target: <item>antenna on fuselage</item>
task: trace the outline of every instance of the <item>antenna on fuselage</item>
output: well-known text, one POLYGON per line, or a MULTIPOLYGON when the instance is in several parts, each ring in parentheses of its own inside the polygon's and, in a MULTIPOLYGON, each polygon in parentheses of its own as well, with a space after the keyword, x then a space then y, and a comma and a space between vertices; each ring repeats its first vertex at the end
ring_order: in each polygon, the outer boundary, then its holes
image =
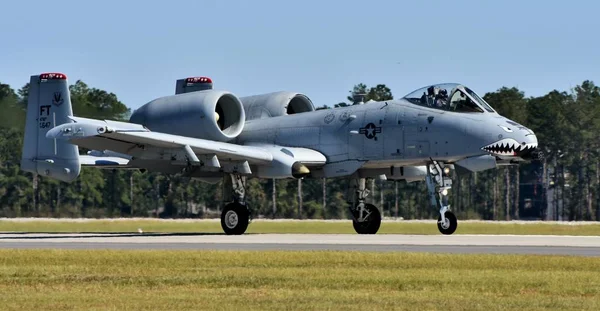
POLYGON ((353 96, 353 105, 360 105, 364 104, 364 100, 367 94, 363 93, 353 93, 352 98, 353 96))

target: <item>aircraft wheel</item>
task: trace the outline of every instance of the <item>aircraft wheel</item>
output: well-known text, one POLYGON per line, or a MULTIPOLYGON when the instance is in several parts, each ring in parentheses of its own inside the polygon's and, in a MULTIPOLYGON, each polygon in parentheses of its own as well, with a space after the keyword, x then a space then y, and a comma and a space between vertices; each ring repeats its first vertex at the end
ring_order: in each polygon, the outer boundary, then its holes
POLYGON ((353 219, 353 224, 355 231, 359 234, 376 234, 381 224, 381 215, 377 207, 371 204, 365 204, 366 213, 371 213, 367 217, 363 222, 359 222, 353 219))
POLYGON ((446 212, 445 213, 445 222, 441 224, 441 215, 438 217, 438 221, 437 225, 440 232, 445 235, 450 235, 454 233, 456 231, 457 227, 457 218, 452 212, 448 211, 446 212))
POLYGON ((222 212, 221 217, 221 224, 222 228, 227 235, 240 235, 246 232, 249 222, 249 212, 247 207, 239 203, 234 202, 226 205, 222 212))

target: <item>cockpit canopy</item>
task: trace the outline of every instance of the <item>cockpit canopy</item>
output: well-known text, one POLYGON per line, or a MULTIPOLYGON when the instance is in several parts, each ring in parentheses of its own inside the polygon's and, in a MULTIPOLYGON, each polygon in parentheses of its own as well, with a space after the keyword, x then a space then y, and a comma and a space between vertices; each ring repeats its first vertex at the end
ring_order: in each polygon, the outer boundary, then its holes
POLYGON ((421 88, 407 95, 403 98, 411 103, 426 107, 447 111, 466 113, 484 113, 484 111, 495 113, 495 110, 482 98, 469 88, 459 84, 453 83, 437 84, 421 88))

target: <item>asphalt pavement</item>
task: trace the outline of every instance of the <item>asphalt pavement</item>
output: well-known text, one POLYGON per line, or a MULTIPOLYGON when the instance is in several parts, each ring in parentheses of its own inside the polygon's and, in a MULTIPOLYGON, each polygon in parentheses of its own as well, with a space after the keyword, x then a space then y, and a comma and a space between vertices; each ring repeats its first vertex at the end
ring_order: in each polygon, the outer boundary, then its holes
POLYGON ((425 252, 463 254, 520 254, 600 256, 600 236, 499 235, 405 235, 389 234, 367 235, 345 234, 247 234, 239 236, 229 236, 218 233, 211 234, 199 233, 50 233, 25 233, 8 232, 0 234, 0 248, 25 249, 111 249, 130 250, 139 249, 196 250, 317 250, 389 252, 425 252))

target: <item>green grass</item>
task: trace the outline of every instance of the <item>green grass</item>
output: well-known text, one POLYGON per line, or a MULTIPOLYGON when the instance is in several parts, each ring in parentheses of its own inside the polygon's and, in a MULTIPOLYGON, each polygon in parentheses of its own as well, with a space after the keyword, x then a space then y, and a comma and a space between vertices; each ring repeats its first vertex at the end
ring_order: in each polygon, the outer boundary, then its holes
MULTIPOLYGON (((145 219, 91 220, 82 221, 58 220, 38 220, 14 221, 5 219, 0 221, 0 231, 37 232, 137 232, 139 227, 145 232, 193 232, 204 233, 209 232, 220 233, 222 230, 218 221, 185 221, 145 219)), ((544 223, 540 222, 487 222, 459 221, 459 225, 455 234, 510 234, 541 235, 600 235, 600 223, 574 224, 564 224, 553 222, 544 223)), ((249 227, 247 233, 355 233, 351 221, 292 221, 269 221, 255 220, 249 227)), ((409 221, 383 221, 379 234, 439 234, 435 222, 409 221)))
POLYGON ((500 255, 465 255, 394 253, 318 252, 162 251, 53 250, 0 250, 0 309, 9 310, 315 310, 600 310, 600 261, 596 258, 574 257, 500 255))

